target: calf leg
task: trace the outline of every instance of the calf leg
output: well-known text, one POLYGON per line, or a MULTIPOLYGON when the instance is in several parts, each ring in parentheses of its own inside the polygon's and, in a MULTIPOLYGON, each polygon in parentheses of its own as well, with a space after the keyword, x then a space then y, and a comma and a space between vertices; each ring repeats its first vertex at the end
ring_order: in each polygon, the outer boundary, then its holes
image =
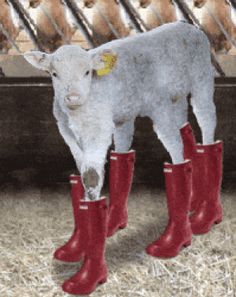
POLYGON ((104 166, 105 160, 102 162, 94 161, 90 159, 89 161, 88 158, 85 162, 84 160, 82 164, 81 171, 82 179, 85 190, 85 195, 84 199, 87 200, 99 200, 100 198, 100 194, 103 183, 104 175, 104 166))
POLYGON ((92 147, 86 148, 84 152, 83 159, 81 167, 81 173, 84 186, 85 190, 85 200, 97 200, 101 199, 100 195, 101 189, 103 185, 104 175, 104 167, 106 159, 107 152, 109 147, 111 143, 111 134, 108 140, 104 138, 101 140, 97 142, 92 147))
MULTIPOLYGON (((154 130, 158 137, 161 141, 169 153, 171 157, 173 164, 181 163, 184 161, 183 154, 183 145, 178 125, 176 123, 175 118, 174 109, 173 105, 168 106, 163 104, 158 106, 158 112, 154 113, 152 117, 154 130)), ((165 103, 166 105, 166 100, 165 103)))
POLYGON ((81 171, 81 163, 83 154, 82 151, 78 145, 78 144, 74 136, 72 131, 71 131, 66 123, 62 122, 57 122, 58 127, 59 131, 63 138, 65 142, 69 147, 75 161, 78 170, 81 171))
POLYGON ((198 123, 200 127, 202 135, 202 143, 206 145, 214 142, 214 136, 216 124, 216 110, 214 102, 213 103, 214 85, 213 78, 206 78, 203 85, 198 85, 196 89, 192 94, 191 104, 198 123))
POLYGON ((77 166, 77 170, 81 171, 81 165, 83 157, 83 153, 80 147, 79 146, 75 136, 73 132, 69 127, 69 123, 67 118, 58 105, 57 101, 55 100, 54 99, 53 109, 53 113, 57 121, 57 124, 59 131, 65 142, 69 147, 77 166))
POLYGON ((188 120, 188 103, 186 98, 184 98, 177 101, 178 102, 173 103, 175 118, 176 125, 177 125, 179 129, 183 127, 183 126, 188 120))
POLYGON ((128 151, 131 145, 133 139, 134 129, 134 119, 130 120, 123 123, 117 123, 115 127, 114 135, 114 139, 115 147, 116 152, 124 152, 128 151))
POLYGON ((108 228, 108 232, 107 237, 112 236, 117 230, 122 229, 126 227, 128 222, 128 206, 127 208, 129 194, 133 178, 134 165, 135 157, 135 152, 132 150, 128 151, 131 145, 134 129, 134 119, 116 126, 114 135, 114 139, 116 151, 112 151, 110 157, 109 183, 110 197, 108 228))
POLYGON ((204 79, 204 85, 199 85, 197 89, 193 94, 192 103, 193 109, 202 132, 202 140, 203 144, 197 144, 194 152, 191 158, 193 166, 193 192, 192 190, 193 200, 192 208, 195 212, 191 217, 191 223, 193 234, 201 234, 206 233, 210 230, 214 223, 219 223, 222 219, 222 207, 220 199, 220 195, 222 176, 222 152, 223 146, 222 142, 214 142, 214 135, 216 123, 216 112, 213 100, 213 88, 214 90, 213 78, 210 78, 205 81, 204 79))
POLYGON ((183 157, 183 148, 179 128, 175 120, 173 106, 161 105, 163 106, 158 106, 158 113, 153 117, 155 131, 170 154, 174 164, 165 163, 164 166, 165 181, 169 219, 168 224, 163 234, 146 248, 147 253, 153 256, 165 258, 176 256, 182 248, 191 244, 192 233, 188 214, 190 205, 192 178, 192 169, 190 159, 184 162, 183 157))

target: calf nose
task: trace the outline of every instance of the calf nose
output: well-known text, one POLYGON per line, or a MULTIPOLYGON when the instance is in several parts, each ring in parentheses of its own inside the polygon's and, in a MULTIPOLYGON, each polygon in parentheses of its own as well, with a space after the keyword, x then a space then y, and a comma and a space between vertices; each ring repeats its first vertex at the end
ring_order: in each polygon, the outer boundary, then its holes
POLYGON ((76 106, 80 105, 80 98, 79 94, 75 93, 71 93, 67 95, 66 94, 65 100, 65 102, 69 108, 71 106, 76 106))

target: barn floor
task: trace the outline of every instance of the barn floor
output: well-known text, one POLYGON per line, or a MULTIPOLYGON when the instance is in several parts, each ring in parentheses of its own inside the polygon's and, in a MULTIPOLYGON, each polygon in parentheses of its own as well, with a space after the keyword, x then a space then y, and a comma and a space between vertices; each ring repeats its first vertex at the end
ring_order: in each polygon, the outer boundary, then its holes
MULTIPOLYGON (((195 236, 190 247, 182 251, 178 257, 170 260, 163 260, 155 259, 145 254, 144 247, 161 233, 166 223, 166 208, 164 192, 160 190, 143 187, 135 187, 132 192, 129 202, 130 219, 128 228, 107 240, 107 246, 106 257, 109 269, 109 279, 107 283, 99 287, 91 296, 104 297, 174 297, 223 297, 236 297, 236 189, 224 190, 222 197, 225 215, 223 223, 214 227, 209 234, 202 236, 195 236)), ((60 284, 77 270, 78 265, 60 264, 52 259, 52 252, 69 237, 72 227, 72 219, 69 198, 69 188, 64 185, 58 185, 57 189, 46 187, 40 189, 32 188, 15 190, 9 186, 0 189, 0 296, 9 297, 53 297, 68 296, 61 291, 60 284)))

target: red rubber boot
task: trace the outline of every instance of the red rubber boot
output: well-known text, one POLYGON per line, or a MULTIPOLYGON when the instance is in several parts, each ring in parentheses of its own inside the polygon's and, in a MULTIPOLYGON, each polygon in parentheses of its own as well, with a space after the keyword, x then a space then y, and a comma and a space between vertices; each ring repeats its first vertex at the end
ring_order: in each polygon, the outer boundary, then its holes
POLYGON ((190 222, 188 212, 189 214, 190 205, 192 181, 192 170, 191 161, 188 160, 183 163, 174 165, 166 163, 164 165, 165 180, 166 188, 168 212, 169 216, 169 220, 168 225, 161 237, 154 242, 147 246, 146 251, 149 255, 156 257, 166 258, 175 257, 181 251, 182 247, 186 247, 191 244, 192 234, 190 222))
POLYGON ((110 161, 109 183, 110 195, 109 215, 108 224, 108 237, 112 236, 116 231, 120 229, 124 229, 127 225, 128 221, 128 213, 127 209, 128 197, 130 190, 133 178, 134 165, 135 159, 135 151, 130 151, 126 153, 118 153, 113 151, 111 152, 110 161))
POLYGON ((77 175, 70 175, 71 191, 72 203, 74 218, 74 224, 75 226, 74 231, 71 237, 66 244, 56 250, 54 254, 54 258, 61 261, 68 262, 76 262, 80 261, 80 260, 83 255, 82 251, 83 247, 82 248, 83 243, 80 238, 80 219, 84 220, 86 218, 81 218, 80 215, 84 216, 83 215, 83 213, 79 215, 79 210, 80 200, 83 198, 84 194, 84 190, 83 185, 81 179, 81 177, 77 175))
POLYGON ((223 143, 219 141, 215 143, 210 145, 197 145, 196 152, 198 156, 199 162, 204 169, 198 177, 198 184, 201 185, 201 194, 198 198, 199 202, 195 211, 190 218, 191 225, 193 234, 203 234, 209 232, 213 224, 217 224, 222 221, 223 213, 222 207, 220 199, 220 194, 222 178, 222 159, 223 143))
POLYGON ((184 147, 184 159, 186 160, 188 159, 192 161, 192 169, 193 167, 192 177, 193 181, 192 186, 192 194, 191 198, 190 211, 194 211, 196 209, 198 201, 198 197, 201 196, 202 188, 201 184, 198 183, 198 176, 202 174, 203 170, 202 166, 204 164, 200 164, 199 161, 198 155, 196 153, 196 142, 194 134, 190 124, 186 123, 180 130, 181 135, 184 147))
POLYGON ((85 255, 84 262, 79 272, 78 272, 68 280, 64 282, 62 287, 65 292, 70 294, 79 295, 86 295, 92 293, 96 288, 98 284, 106 283, 107 277, 107 268, 104 257, 105 243, 107 232, 107 213, 108 209, 106 203, 106 199, 102 199, 95 201, 81 201, 80 208, 80 213, 83 211, 88 218, 84 222, 80 221, 81 235, 82 239, 86 244, 84 247, 84 253, 85 255))

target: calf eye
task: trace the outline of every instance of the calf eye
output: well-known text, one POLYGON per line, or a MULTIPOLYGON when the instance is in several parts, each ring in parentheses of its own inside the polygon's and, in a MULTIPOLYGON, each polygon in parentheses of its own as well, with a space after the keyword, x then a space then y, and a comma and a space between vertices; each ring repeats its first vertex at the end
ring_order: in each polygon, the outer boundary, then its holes
POLYGON ((88 76, 90 72, 89 69, 85 74, 85 76, 88 76))
POLYGON ((52 76, 55 77, 57 77, 57 73, 56 72, 52 72, 52 76))

